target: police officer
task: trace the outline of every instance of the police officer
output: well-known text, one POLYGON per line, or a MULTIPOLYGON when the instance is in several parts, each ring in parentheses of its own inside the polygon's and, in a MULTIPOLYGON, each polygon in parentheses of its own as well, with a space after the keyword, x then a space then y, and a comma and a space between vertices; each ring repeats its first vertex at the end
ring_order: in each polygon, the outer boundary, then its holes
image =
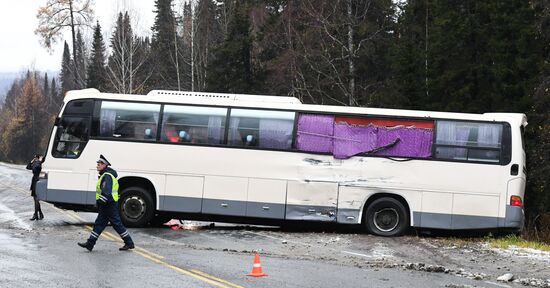
POLYGON ((96 201, 98 208, 98 214, 92 231, 87 241, 85 242, 79 242, 78 245, 91 251, 100 235, 110 221, 113 227, 124 241, 124 246, 118 249, 122 251, 135 248, 133 241, 125 227, 123 225, 120 218, 118 207, 118 191, 119 185, 117 179, 117 175, 116 171, 109 167, 111 165, 103 155, 102 154, 97 162, 97 170, 99 173, 99 179, 96 185, 96 201))

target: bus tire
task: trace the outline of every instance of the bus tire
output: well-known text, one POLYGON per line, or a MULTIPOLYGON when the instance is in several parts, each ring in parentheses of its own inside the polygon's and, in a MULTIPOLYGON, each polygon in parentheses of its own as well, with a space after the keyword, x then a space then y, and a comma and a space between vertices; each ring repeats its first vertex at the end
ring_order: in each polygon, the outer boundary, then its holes
POLYGON ((404 205, 397 199, 389 197, 383 197, 373 201, 367 208, 365 218, 366 227, 369 233, 380 236, 389 237, 402 235, 409 228, 409 215, 404 205))
POLYGON ((144 227, 151 221, 155 214, 154 202, 152 196, 143 188, 133 186, 135 187, 129 187, 123 190, 119 200, 121 220, 126 227, 144 227))

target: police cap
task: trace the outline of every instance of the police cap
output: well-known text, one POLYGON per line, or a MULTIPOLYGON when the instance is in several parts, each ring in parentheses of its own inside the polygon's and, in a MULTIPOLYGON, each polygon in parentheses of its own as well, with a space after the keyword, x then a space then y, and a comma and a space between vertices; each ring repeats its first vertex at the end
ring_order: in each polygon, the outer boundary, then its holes
POLYGON ((100 155, 99 160, 95 161, 98 163, 102 163, 108 166, 110 166, 111 165, 109 161, 102 155, 100 155))

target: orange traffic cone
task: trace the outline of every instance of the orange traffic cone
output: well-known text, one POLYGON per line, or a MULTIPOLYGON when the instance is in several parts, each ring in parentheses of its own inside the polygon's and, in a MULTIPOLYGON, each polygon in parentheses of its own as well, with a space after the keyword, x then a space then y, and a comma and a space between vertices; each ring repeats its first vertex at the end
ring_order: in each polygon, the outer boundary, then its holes
POLYGON ((256 253, 254 258, 254 262, 253 267, 251 273, 247 274, 247 276, 249 276, 258 277, 267 276, 267 274, 263 274, 260 261, 260 257, 259 253, 256 253))

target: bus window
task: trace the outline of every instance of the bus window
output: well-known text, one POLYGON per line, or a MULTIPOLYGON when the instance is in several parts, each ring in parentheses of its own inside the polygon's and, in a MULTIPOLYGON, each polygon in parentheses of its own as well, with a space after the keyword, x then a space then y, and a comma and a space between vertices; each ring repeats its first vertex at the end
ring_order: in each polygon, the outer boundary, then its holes
POLYGON ((99 129, 99 136, 119 139, 156 141, 157 127, 160 109, 160 104, 131 103, 125 102, 115 102, 103 101, 101 107, 99 129))
POLYGON ((89 117, 72 117, 63 117, 60 122, 57 129, 57 133, 54 144, 53 156, 57 158, 78 158, 86 145, 88 139, 89 121, 89 117))
POLYGON ((437 121, 437 127, 435 149, 436 159, 444 159, 480 162, 499 163, 501 156, 503 125, 494 123, 481 123, 454 121, 437 121))
POLYGON ((295 112, 259 110, 241 109, 231 109, 228 140, 230 146, 248 146, 271 149, 275 149, 290 150, 292 146, 292 139, 294 127, 295 112))
POLYGON ((178 142, 198 144, 209 144, 216 145, 224 143, 225 124, 227 112, 227 108, 189 106, 185 106, 165 105, 163 115, 161 141, 170 142, 178 142))

